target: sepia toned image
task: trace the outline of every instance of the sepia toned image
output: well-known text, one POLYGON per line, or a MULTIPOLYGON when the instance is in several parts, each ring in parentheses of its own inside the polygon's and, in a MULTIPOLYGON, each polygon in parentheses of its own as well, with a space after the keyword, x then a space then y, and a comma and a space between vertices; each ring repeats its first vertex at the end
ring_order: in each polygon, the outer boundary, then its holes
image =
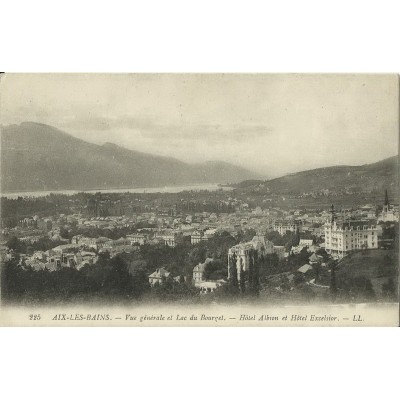
POLYGON ((0 325, 9 326, 399 326, 399 189, 398 184, 399 76, 391 74, 4 74, 0 78, 1 168, 1 288, 0 325))

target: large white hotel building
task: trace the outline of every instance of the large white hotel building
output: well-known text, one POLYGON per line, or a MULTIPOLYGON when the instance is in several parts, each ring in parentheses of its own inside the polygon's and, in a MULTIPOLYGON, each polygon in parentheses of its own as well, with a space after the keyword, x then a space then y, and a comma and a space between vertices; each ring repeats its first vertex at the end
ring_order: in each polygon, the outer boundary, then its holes
POLYGON ((371 249, 378 249, 378 232, 380 231, 378 227, 369 221, 361 220, 349 220, 342 222, 338 222, 335 220, 333 207, 332 208, 332 216, 330 221, 325 224, 325 249, 328 254, 332 255, 333 258, 342 258, 352 250, 371 249))

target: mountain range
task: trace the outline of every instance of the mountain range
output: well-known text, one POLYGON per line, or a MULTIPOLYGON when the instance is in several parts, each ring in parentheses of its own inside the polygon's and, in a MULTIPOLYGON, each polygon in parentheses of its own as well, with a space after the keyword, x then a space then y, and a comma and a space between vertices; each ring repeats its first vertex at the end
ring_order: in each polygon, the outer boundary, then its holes
POLYGON ((25 122, 18 125, 1 126, 1 193, 25 191, 60 190, 116 189, 139 187, 150 187, 208 183, 224 183, 229 182, 238 189, 262 193, 293 194, 316 192, 323 190, 359 193, 387 190, 394 195, 398 196, 398 156, 391 157, 375 163, 358 166, 335 166, 303 171, 268 180, 259 180, 260 176, 253 172, 228 163, 217 161, 192 164, 183 162, 173 158, 158 156, 126 149, 111 143, 100 145, 86 142, 48 125, 30 122, 25 122))
POLYGON ((186 163, 173 158, 158 156, 131 150, 109 143, 101 145, 86 142, 51 126, 32 122, 25 122, 18 125, 1 126, 1 192, 53 190, 64 190, 71 189, 80 190, 114 188, 150 187, 204 183, 217 183, 236 182, 259 177, 256 173, 228 163, 217 161, 193 164, 186 163))
POLYGON ((238 188, 247 191, 254 191, 267 193, 284 194, 299 194, 326 191, 332 192, 363 193, 370 193, 375 192, 383 194, 384 190, 388 189, 389 193, 397 198, 398 194, 398 172, 399 164, 397 155, 374 163, 357 166, 334 166, 303 171, 264 181, 260 180, 247 180, 235 185, 238 188))

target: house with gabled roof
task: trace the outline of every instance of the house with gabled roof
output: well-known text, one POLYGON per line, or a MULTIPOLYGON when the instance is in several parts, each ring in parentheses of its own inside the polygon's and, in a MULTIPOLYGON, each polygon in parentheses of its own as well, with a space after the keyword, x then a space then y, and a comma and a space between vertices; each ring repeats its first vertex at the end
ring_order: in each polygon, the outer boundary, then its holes
POLYGON ((157 283, 161 284, 163 280, 164 279, 168 278, 170 274, 166 269, 162 268, 157 268, 153 273, 149 275, 149 282, 151 286, 153 286, 157 283))
POLYGON ((303 274, 305 274, 310 271, 312 271, 313 267, 312 266, 308 264, 305 264, 297 270, 299 272, 303 274))
POLYGON ((309 263, 312 264, 316 264, 320 262, 320 258, 314 253, 310 256, 309 261, 309 263))

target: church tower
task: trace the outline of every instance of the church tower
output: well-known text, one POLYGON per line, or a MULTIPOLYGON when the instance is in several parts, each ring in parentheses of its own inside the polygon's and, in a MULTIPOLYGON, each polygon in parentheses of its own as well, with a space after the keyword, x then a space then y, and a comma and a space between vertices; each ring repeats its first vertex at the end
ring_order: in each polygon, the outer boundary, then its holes
POLYGON ((334 206, 332 203, 330 212, 331 214, 330 222, 333 226, 335 219, 335 213, 334 206))
POLYGON ((389 202, 387 188, 385 191, 385 200, 383 210, 384 213, 388 213, 389 211, 389 206, 390 206, 389 202))

